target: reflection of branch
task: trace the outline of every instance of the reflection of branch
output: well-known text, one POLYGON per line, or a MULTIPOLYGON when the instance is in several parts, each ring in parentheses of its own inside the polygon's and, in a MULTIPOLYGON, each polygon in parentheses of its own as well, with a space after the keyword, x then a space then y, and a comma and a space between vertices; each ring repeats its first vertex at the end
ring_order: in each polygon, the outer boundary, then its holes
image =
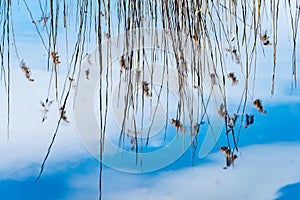
MULTIPOLYGON (((271 95, 272 97, 274 93, 275 83, 275 77, 276 69, 277 45, 278 28, 278 24, 279 6, 279 0, 277 0, 277 4, 275 0, 272 4, 271 2, 271 8, 273 11, 273 18, 272 22, 273 30, 273 65, 272 80, 272 84, 271 95), (273 8, 272 6, 273 4, 273 8)), ((267 43, 267 44, 271 44, 268 40, 267 43)))
POLYGON ((231 128, 227 130, 226 133, 228 139, 228 135, 231 131, 233 139, 235 148, 238 152, 238 149, 236 139, 234 133, 234 128, 231 128))
POLYGON ((48 158, 48 156, 49 156, 53 145, 58 132, 59 127, 61 122, 61 118, 60 118, 57 123, 55 131, 50 144, 48 147, 48 149, 45 157, 44 158, 40 168, 40 172, 39 172, 38 176, 35 181, 35 185, 38 182, 41 177, 44 170, 45 164, 48 158))
POLYGON ((37 32, 46 51, 49 52, 46 44, 39 29, 38 28, 33 16, 33 15, 28 5, 26 0, 23 0, 24 3, 27 11, 28 11, 29 14, 33 24, 34 25, 37 32))
POLYGON ((49 146, 48 147, 47 152, 45 156, 41 165, 39 174, 35 181, 35 185, 38 182, 41 177, 44 170, 45 164, 50 154, 51 150, 56 138, 58 131, 59 128, 62 120, 64 120, 65 114, 65 112, 63 112, 65 109, 67 104, 67 100, 69 96, 72 85, 70 81, 68 91, 65 97, 62 107, 60 109, 60 117, 57 123, 56 128, 53 135, 52 139, 49 146))
POLYGON ((293 81, 295 89, 297 86, 297 74, 296 76, 297 70, 297 57, 296 53, 297 47, 297 35, 299 25, 300 13, 300 9, 298 1, 297 0, 296 6, 296 10, 293 17, 292 10, 292 5, 290 1, 286 1, 288 2, 291 26, 292 31, 293 45, 292 65, 292 71, 294 80, 293 81))

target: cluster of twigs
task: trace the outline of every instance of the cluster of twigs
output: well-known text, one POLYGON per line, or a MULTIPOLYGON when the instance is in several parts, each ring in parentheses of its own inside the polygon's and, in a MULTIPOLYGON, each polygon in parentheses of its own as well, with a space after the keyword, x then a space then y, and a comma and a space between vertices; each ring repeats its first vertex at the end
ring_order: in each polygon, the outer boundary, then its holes
MULTIPOLYGON (((277 44, 279 9, 280 0, 271 1, 259 0, 226 0, 213 1, 185 0, 179 1, 175 0, 115 1, 113 5, 110 0, 99 1, 93 0, 64 1, 56 0, 45 1, 38 0, 41 16, 34 16, 28 1, 22 0, 24 6, 48 56, 47 70, 51 73, 46 100, 51 98, 51 87, 55 88, 55 97, 60 115, 52 140, 42 164, 41 170, 37 180, 41 177, 46 162, 57 134, 61 121, 68 122, 65 109, 72 89, 72 82, 78 81, 83 55, 96 45, 110 40, 112 34, 135 29, 139 29, 135 36, 131 35, 125 38, 124 54, 120 59, 120 77, 136 73, 136 81, 129 76, 127 95, 125 99, 127 106, 123 114, 124 118, 130 114, 137 112, 135 99, 141 98, 142 102, 148 97, 152 99, 154 92, 160 100, 161 90, 153 91, 152 77, 146 81, 144 72, 146 68, 153 72, 153 66, 149 65, 149 58, 153 64, 158 56, 162 57, 163 63, 167 66, 169 62, 167 53, 158 49, 167 45, 167 40, 171 40, 178 79, 178 91, 177 116, 167 116, 166 126, 173 125, 176 130, 182 134, 186 133, 186 127, 190 127, 191 135, 196 139, 205 120, 209 123, 209 116, 206 110, 208 104, 214 102, 213 90, 220 90, 222 97, 222 102, 218 102, 218 113, 223 120, 226 128, 225 133, 228 141, 227 145, 220 148, 226 158, 226 167, 231 166, 237 157, 238 145, 242 127, 249 128, 254 122, 254 115, 246 112, 246 104, 250 101, 260 114, 265 114, 261 100, 254 100, 255 93, 256 61, 259 48, 257 44, 261 43, 262 48, 273 48, 273 63, 272 86, 271 94, 273 95, 276 69, 277 44), (148 56, 143 48, 144 42, 144 27, 160 27, 174 32, 158 43, 160 36, 153 32, 153 48, 148 56), (243 92, 236 110, 231 115, 228 110, 228 88, 233 91, 236 84, 242 85, 243 92), (188 91, 188 85, 193 85, 200 106, 196 108, 192 106, 191 101, 187 95, 188 91), (66 67, 65 82, 60 83, 58 79, 58 72, 60 67, 66 67), (205 82, 208 78, 212 79, 208 101, 204 92, 205 82), (192 41, 189 51, 193 53, 187 57, 185 43, 186 39, 192 41), (135 91, 134 87, 141 87, 143 92, 134 97, 135 91), (58 37, 65 37, 65 44, 60 46, 58 42, 58 37), (66 55, 64 66, 59 58, 62 53, 66 55), (230 146, 229 134, 231 134, 234 142, 234 148, 230 146), (134 52, 131 48, 136 44, 142 48, 134 52), (70 35, 75 39, 75 43, 69 44, 70 35), (236 71, 228 71, 231 65, 236 66, 236 71), (71 44, 74 51, 69 59, 69 53, 71 44), (205 72, 209 71, 210 77, 204 77, 205 72), (62 30, 66 36, 59 35, 62 30), (252 82, 252 92, 249 88, 252 82), (66 46, 63 51, 61 46, 66 46), (272 27, 267 30, 266 26, 272 27), (61 84, 63 89, 59 90, 61 84)), ((10 62, 11 42, 14 38, 11 4, 10 0, 0 1, 0 25, 2 29, 0 36, 0 46, 1 78, 6 87, 8 107, 7 114, 9 131, 10 99, 10 62)), ((102 179, 102 156, 106 131, 108 102, 110 98, 107 91, 110 87, 108 81, 104 86, 100 79, 99 99, 100 103, 99 114, 100 134, 100 180, 102 179), (106 104, 102 105, 101 99, 106 99, 106 104)), ((288 15, 292 32, 293 48, 292 66, 295 88, 297 83, 296 68, 296 47, 298 26, 300 13, 299 2, 293 3, 289 0, 284 1, 285 10, 288 15)), ((100 73, 106 71, 106 78, 112 71, 112 65, 102 66, 103 60, 107 59, 111 63, 111 46, 106 49, 102 49, 100 44, 98 58, 100 66, 100 73), (108 52, 106 57, 102 57, 103 51, 108 52)), ((23 73, 28 80, 33 81, 29 68, 19 57, 15 48, 23 73)), ((131 139, 131 150, 139 154, 137 133, 131 139)), ((42 108, 45 112, 42 121, 46 119, 49 103, 42 102, 42 108)), ((126 120, 124 119, 120 139, 124 138, 126 127, 126 120)), ((90 70, 86 69, 85 74, 87 80, 90 75, 90 70)), ((164 72, 168 80, 168 66, 164 72)), ((101 199, 102 186, 100 181, 100 195, 101 199)), ((193 148, 197 149, 197 144, 193 142, 193 148)), ((144 107, 141 112, 144 117, 144 107)), ((167 109, 171 106, 167 102, 167 109)))

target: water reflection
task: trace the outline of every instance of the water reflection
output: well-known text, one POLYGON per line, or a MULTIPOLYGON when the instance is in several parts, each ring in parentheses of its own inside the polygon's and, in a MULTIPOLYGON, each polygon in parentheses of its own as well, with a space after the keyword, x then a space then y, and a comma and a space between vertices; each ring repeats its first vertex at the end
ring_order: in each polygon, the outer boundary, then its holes
MULTIPOLYGON (((250 99, 246 104, 244 113, 239 115, 235 112, 244 90, 245 75, 243 71, 237 70, 245 60, 244 54, 240 51, 234 37, 224 52, 229 54, 227 61, 230 65, 224 74, 231 83, 227 86, 227 105, 219 103, 219 115, 224 119, 226 126, 226 136, 217 141, 220 147, 216 146, 211 154, 204 159, 195 158, 195 148, 191 148, 179 159, 171 165, 159 171, 139 176, 117 172, 105 167, 104 172, 104 199, 132 199, 138 196, 144 199, 181 199, 186 198, 193 199, 201 197, 205 199, 257 199, 257 193, 263 199, 275 198, 278 193, 291 193, 292 197, 296 197, 296 191, 293 186, 288 186, 280 190, 284 185, 299 181, 299 149, 300 130, 298 124, 300 109, 299 89, 290 89, 296 84, 290 77, 296 74, 297 70, 292 73, 287 69, 290 64, 290 57, 286 42, 278 44, 278 59, 275 79, 269 75, 275 73, 273 67, 273 61, 270 57, 273 43, 268 32, 263 32, 260 37, 263 47, 262 53, 257 55, 257 75, 249 78, 255 80, 255 84, 251 82, 249 88, 253 91, 243 96, 250 99), (272 81, 276 80, 276 85, 269 86, 272 81), (274 92, 274 96, 270 98, 270 90, 274 92), (225 162, 227 170, 222 170, 225 162), (236 192, 230 192, 234 186, 236 192), (226 157, 219 153, 220 149, 226 157), (238 125, 241 131, 237 131, 238 125)), ((44 69, 49 55, 43 55, 40 44, 33 35, 34 31, 27 27, 23 31, 24 23, 22 19, 16 30, 16 38, 21 49, 32 49, 35 53, 25 51, 22 55, 28 59, 21 62, 21 69, 13 69, 12 81, 11 116, 11 131, 12 137, 8 144, 1 139, 0 152, 0 199, 18 199, 22 198, 37 199, 94 199, 98 197, 98 163, 86 152, 74 130, 72 116, 66 116, 66 110, 59 105, 61 109, 57 111, 49 109, 51 100, 45 97, 45 90, 48 86, 49 75, 39 69, 44 69), (34 179, 38 173, 43 154, 51 139, 52 133, 56 123, 55 119, 60 116, 63 121, 59 132, 44 175, 38 185, 33 185, 34 179), (26 82, 19 77, 26 77, 26 82), (42 107, 40 111, 39 101, 42 107)), ((59 58, 58 52, 54 51, 50 54, 55 66, 65 64, 66 68, 58 70, 57 81, 63 83, 65 77, 59 76, 70 69, 63 55, 59 58)), ((197 137, 199 141, 203 140, 202 129, 209 129, 209 120, 203 119, 191 124, 193 135, 197 137)), ((182 134, 186 134, 183 122, 174 116, 166 122, 175 129, 173 136, 177 131, 182 134)), ((154 99, 150 81, 142 81, 142 90, 147 98, 154 99)), ((36 21, 45 30, 50 17, 44 16, 36 21)), ((5 124, 7 119, 1 114, 1 138, 5 138, 5 124)), ((130 136, 129 150, 136 151, 137 139, 130 136)), ((120 63, 122 74, 130 70, 122 56, 120 63)), ((187 69, 184 58, 180 58, 181 66, 180 72, 185 77, 187 69)), ((211 85, 218 85, 217 74, 211 73, 211 85)), ((163 145, 157 141, 150 141, 149 146, 155 148, 163 145)), ((287 37, 285 33, 279 31, 279 41, 287 37)), ((90 80, 90 69, 85 69, 85 78, 90 80)), ((66 80, 70 83, 77 80, 73 77, 68 76, 66 80)), ((0 108, 1 113, 5 113, 7 109, 3 103, 0 108)), ((195 80, 194 89, 200 89, 200 83, 195 80)), ((5 86, 1 86, 1 97, 5 96, 5 86)), ((11 65, 20 66, 16 58, 11 65)), ((195 35, 193 39, 199 42, 199 38, 195 35)), ((53 88, 48 91, 55 93, 53 88)), ((137 79, 142 80, 139 74, 137 79)), ((285 198, 283 194, 280 198, 285 198)))
POLYGON ((278 200, 282 200, 299 199, 300 197, 300 196, 298 192, 300 189, 300 182, 298 182, 296 183, 287 185, 281 188, 278 192, 279 196, 279 197, 275 199, 278 200))

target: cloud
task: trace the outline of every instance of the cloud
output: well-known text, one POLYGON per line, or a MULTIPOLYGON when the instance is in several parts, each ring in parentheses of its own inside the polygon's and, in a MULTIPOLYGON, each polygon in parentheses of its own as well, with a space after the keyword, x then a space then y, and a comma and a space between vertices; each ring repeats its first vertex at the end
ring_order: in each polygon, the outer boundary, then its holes
POLYGON ((219 152, 208 156, 213 162, 201 165, 176 171, 160 172, 153 176, 141 176, 138 182, 130 182, 131 177, 135 180, 136 176, 125 175, 127 181, 123 184, 122 175, 115 176, 111 174, 110 178, 104 179, 105 188, 112 188, 121 183, 124 186, 119 190, 104 191, 104 199, 141 199, 145 200, 160 199, 219 199, 275 199, 277 190, 286 185, 300 180, 300 174, 299 170, 300 164, 300 160, 298 155, 300 151, 300 145, 297 143, 276 143, 278 144, 260 145, 254 145, 247 147, 241 149, 241 153, 235 167, 231 169, 223 170, 224 158, 219 152))
MULTIPOLYGON (((20 69, 13 69, 12 78, 11 91, 10 138, 8 142, 6 139, 7 135, 6 128, 6 105, 4 97, 0 109, 0 134, 0 179, 12 178, 17 179, 38 173, 40 165, 45 155, 55 129, 59 115, 58 106, 55 102, 51 106, 48 115, 48 119, 42 124, 42 116, 40 102, 42 99, 44 101, 47 94, 48 73, 38 71, 34 74, 35 82, 29 82, 23 75, 20 69)), ((48 164, 55 163, 62 161, 78 159, 78 157, 88 155, 80 141, 74 128, 74 124, 72 123, 62 123, 58 133, 50 155, 48 164)), ((71 106, 68 106, 67 116, 71 118, 71 106)), ((50 168, 46 165, 45 173, 49 172, 50 168)))

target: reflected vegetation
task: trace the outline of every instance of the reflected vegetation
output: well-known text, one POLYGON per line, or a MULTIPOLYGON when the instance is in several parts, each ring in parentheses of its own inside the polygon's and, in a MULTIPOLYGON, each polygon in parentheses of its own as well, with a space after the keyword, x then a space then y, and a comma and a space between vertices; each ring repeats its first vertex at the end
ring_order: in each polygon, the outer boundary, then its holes
POLYGON ((45 86, 45 100, 41 100, 42 123, 46 121, 49 109, 57 109, 59 115, 56 128, 43 160, 36 183, 41 177, 62 122, 68 123, 70 110, 65 109, 73 102, 72 93, 75 97, 82 77, 88 81, 96 75, 99 79, 99 86, 97 90, 99 135, 99 150, 100 170, 99 199, 102 194, 102 162, 105 138, 114 133, 106 132, 109 126, 118 125, 111 123, 109 106, 113 98, 113 91, 118 91, 118 102, 125 102, 124 110, 119 111, 123 118, 122 127, 116 127, 119 135, 116 145, 123 150, 136 154, 136 163, 142 165, 138 160, 151 144, 151 139, 158 139, 161 148, 168 144, 168 135, 176 136, 177 134, 190 135, 190 142, 193 153, 193 161, 201 145, 200 135, 210 134, 220 152, 224 154, 226 163, 224 169, 232 167, 239 154, 239 144, 241 133, 247 131, 257 124, 260 115, 269 116, 268 107, 257 93, 262 85, 256 85, 257 71, 261 71, 258 64, 263 56, 272 59, 270 81, 263 84, 270 85, 270 97, 275 94, 276 77, 281 76, 277 72, 277 58, 280 52, 278 40, 283 34, 288 44, 290 38, 292 56, 290 62, 292 90, 297 87, 297 51, 300 8, 299 1, 234 0, 205 1, 193 0, 140 1, 136 0, 120 1, 72 0, 39 0, 35 2, 23 1, 0 0, 0 43, 1 83, 5 87, 7 108, 6 112, 1 114, 7 117, 7 139, 9 140, 10 123, 11 93, 11 72, 17 60, 20 70, 28 81, 36 83, 34 70, 27 63, 29 57, 25 57, 27 49, 18 48, 19 41, 18 21, 21 17, 27 19, 26 29, 34 28, 39 44, 43 46, 46 56, 43 70, 48 72, 49 84, 45 86), (217 130, 212 122, 216 115, 222 119, 224 128, 220 134, 227 141, 220 144, 217 130), (156 138, 150 134, 155 121, 159 117, 164 120, 164 125, 156 138), (120 39, 120 34, 125 32, 124 43, 113 47, 113 40, 120 39), (280 33, 281 20, 287 24, 289 33, 280 33), (159 104, 164 108, 163 116, 159 116, 159 104), (115 57, 116 49, 122 50, 122 56, 115 57), (95 67, 99 68, 99 74, 93 73, 95 67), (156 71, 156 67, 162 67, 161 74, 156 71), (153 28, 148 39, 149 26, 153 28), (170 84, 176 85, 175 89, 171 90, 170 84), (258 111, 251 114, 252 107, 258 111), (95 48, 97 53, 91 58, 95 48), (177 72, 172 76, 171 70, 177 72), (65 81, 59 81, 62 76, 65 81), (126 93, 123 97, 120 92, 126 93), (132 31, 128 35, 126 31, 132 31))

